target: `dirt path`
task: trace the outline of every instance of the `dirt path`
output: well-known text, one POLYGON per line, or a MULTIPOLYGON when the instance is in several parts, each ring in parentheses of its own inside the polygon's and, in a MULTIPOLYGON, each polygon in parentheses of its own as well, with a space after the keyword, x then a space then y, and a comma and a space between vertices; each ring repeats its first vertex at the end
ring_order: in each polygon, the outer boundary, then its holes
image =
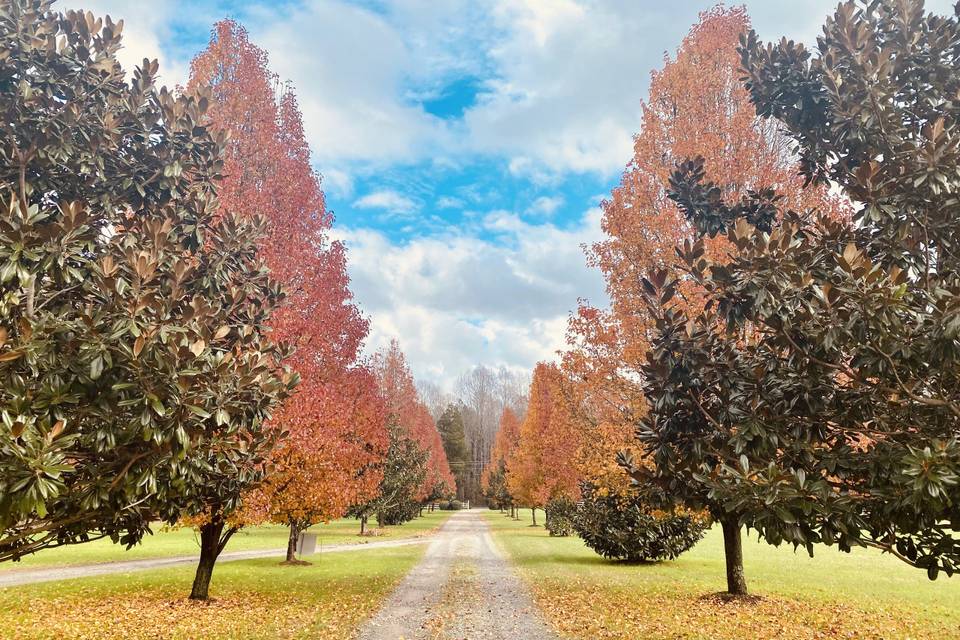
MULTIPOLYGON (((124 561, 62 567, 49 567, 23 570, 17 569, 0 573, 0 588, 27 584, 90 577, 109 574, 124 573, 197 563, 198 555, 124 561)), ((426 543, 430 537, 415 538, 359 544, 345 544, 323 545, 322 553, 395 547, 426 543)), ((278 549, 225 552, 219 557, 218 562, 223 562, 285 556, 286 548, 278 549)))
POLYGON ((556 640, 556 636, 544 622, 516 572, 494 545, 488 526, 477 511, 465 511, 453 515, 433 538, 423 559, 400 584, 381 609, 360 631, 359 640, 448 640, 468 638, 472 640, 556 640))

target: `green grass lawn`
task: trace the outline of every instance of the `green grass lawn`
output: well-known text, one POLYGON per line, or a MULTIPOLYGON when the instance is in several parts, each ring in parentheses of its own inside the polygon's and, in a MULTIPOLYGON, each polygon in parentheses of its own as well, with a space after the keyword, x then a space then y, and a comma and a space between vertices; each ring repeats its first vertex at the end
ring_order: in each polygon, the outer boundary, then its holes
MULTIPOLYGON (((105 539, 82 544, 48 549, 23 558, 19 562, 0 563, 0 572, 20 569, 87 564, 104 562, 190 555, 199 554, 198 540, 194 530, 190 528, 169 529, 158 526, 153 535, 147 535, 141 543, 128 550, 105 539)), ((391 540, 414 537, 425 534, 440 526, 452 512, 436 511, 399 526, 382 528, 377 536, 359 537, 359 521, 352 519, 343 519, 311 528, 318 536, 318 550, 324 545, 353 543, 358 544, 374 541, 391 540)), ((284 549, 287 544, 289 530, 285 527, 269 525, 245 528, 233 535, 224 552, 251 550, 284 549)))
POLYGON ((576 538, 550 538, 542 527, 529 527, 529 512, 522 512, 523 521, 515 522, 495 511, 486 515, 502 548, 514 559, 548 617, 560 631, 574 638, 747 638, 770 637, 808 638, 837 637, 874 638, 960 638, 960 577, 929 582, 924 572, 874 550, 859 549, 847 554, 825 547, 817 549, 814 559, 789 547, 774 547, 752 539, 744 541, 745 570, 751 592, 761 597, 756 601, 727 603, 709 595, 726 589, 721 532, 714 528, 697 546, 674 561, 647 565, 627 565, 603 560, 576 538))
POLYGON ((275 558, 219 564, 214 571, 210 602, 198 603, 187 600, 194 569, 190 566, 0 589, 0 638, 15 638, 19 640, 70 639, 234 639, 315 638, 323 640, 348 638, 423 555, 424 545, 350 551, 312 558, 312 566, 281 566, 275 558))

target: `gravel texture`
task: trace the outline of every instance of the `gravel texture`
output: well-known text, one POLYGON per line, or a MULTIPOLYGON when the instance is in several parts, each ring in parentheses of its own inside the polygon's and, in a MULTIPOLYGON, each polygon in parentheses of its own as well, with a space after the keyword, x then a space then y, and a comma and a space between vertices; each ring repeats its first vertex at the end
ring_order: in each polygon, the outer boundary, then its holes
POLYGON ((478 511, 465 511, 453 515, 432 539, 421 562, 413 569, 359 634, 359 640, 461 640, 554 640, 558 638, 542 619, 527 590, 513 568, 494 544, 488 526, 478 511))

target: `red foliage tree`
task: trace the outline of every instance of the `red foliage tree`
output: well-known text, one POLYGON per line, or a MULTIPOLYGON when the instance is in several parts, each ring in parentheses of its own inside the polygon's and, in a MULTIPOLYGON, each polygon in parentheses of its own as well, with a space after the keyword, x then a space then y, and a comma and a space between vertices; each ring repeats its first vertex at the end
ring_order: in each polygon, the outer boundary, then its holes
POLYGON ((510 506, 510 515, 515 517, 515 510, 516 506, 514 498, 510 495, 506 480, 507 462, 519 444, 521 421, 513 410, 506 406, 502 412, 491 452, 491 461, 484 469, 481 478, 481 487, 488 500, 493 502, 502 509, 506 506, 510 506))
MULTIPOLYGON (((670 175, 681 161, 702 154, 709 176, 722 188, 724 200, 735 201, 752 190, 774 185, 785 198, 782 208, 800 210, 818 208, 838 216, 846 215, 844 204, 823 188, 805 187, 789 140, 773 121, 758 118, 741 79, 741 63, 737 48, 740 36, 749 30, 750 22, 744 7, 716 7, 703 13, 678 48, 676 56, 651 74, 649 98, 642 106, 642 121, 634 141, 634 155, 609 199, 603 201, 602 227, 607 237, 588 249, 588 261, 603 272, 612 307, 604 312, 584 304, 570 320, 568 335, 570 348, 563 361, 564 371, 579 387, 576 393, 582 428, 593 445, 581 461, 590 480, 619 491, 629 485, 626 475, 613 464, 616 451, 636 446, 633 430, 647 408, 640 387, 640 370, 645 362, 653 323, 643 300, 642 277, 654 270, 668 267, 675 262, 675 248, 696 235, 690 223, 667 194, 670 175)), ((684 305, 699 306, 703 293, 685 280, 681 293, 684 305)), ((719 260, 731 248, 723 238, 708 241, 707 254, 719 260)))
POLYGON ((397 341, 393 340, 388 348, 378 353, 375 359, 375 365, 388 414, 422 450, 427 452, 426 473, 415 497, 420 502, 441 497, 453 493, 456 483, 448 463, 440 434, 429 410, 419 396, 413 376, 397 341))
POLYGON ((508 407, 503 410, 500 418, 497 433, 494 440, 491 456, 493 462, 506 462, 519 443, 520 435, 521 421, 513 410, 508 407))
POLYGON ((580 446, 580 433, 569 410, 570 404, 563 390, 564 380, 562 371, 554 364, 538 363, 534 370, 530 390, 527 414, 520 427, 517 442, 507 460, 507 487, 517 504, 531 507, 533 521, 536 525, 536 509, 545 506, 548 500, 559 497, 575 498, 579 496, 579 475, 576 462, 580 446))
POLYGON ((297 393, 274 414, 272 425, 288 435, 273 454, 271 475, 256 496, 250 496, 246 516, 252 519, 265 518, 291 526, 289 561, 298 532, 311 524, 342 516, 351 505, 369 498, 379 482, 376 467, 386 448, 385 410, 372 374, 357 363, 359 350, 368 332, 368 323, 354 304, 349 286, 344 245, 328 237, 333 218, 326 208, 319 177, 312 167, 295 93, 269 70, 266 52, 251 43, 244 28, 229 19, 215 24, 209 46, 192 63, 190 85, 210 85, 213 95, 209 113, 212 128, 230 133, 219 196, 223 210, 264 214, 268 222, 267 235, 258 247, 272 273, 282 282, 290 295, 271 321, 271 336, 297 347, 290 364, 303 379, 297 393))

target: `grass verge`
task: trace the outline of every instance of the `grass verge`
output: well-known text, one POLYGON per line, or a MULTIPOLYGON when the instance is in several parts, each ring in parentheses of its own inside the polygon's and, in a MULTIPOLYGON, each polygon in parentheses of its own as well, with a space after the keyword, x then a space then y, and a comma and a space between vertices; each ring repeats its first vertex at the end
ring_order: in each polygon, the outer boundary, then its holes
MULTIPOLYGON (((60 566, 69 566, 119 561, 197 555, 200 551, 196 531, 187 527, 173 529, 158 527, 154 534, 146 536, 142 542, 129 550, 105 538, 87 543, 47 549, 23 558, 19 562, 0 563, 0 571, 60 566)), ((425 535, 440 526, 453 512, 435 511, 400 526, 385 527, 379 531, 377 536, 359 537, 359 522, 354 519, 342 519, 313 527, 309 531, 318 534, 318 550, 329 544, 361 544, 374 541, 403 539, 425 535)), ((267 525, 242 529, 232 537, 226 548, 226 552, 255 550, 286 549, 289 529, 281 526, 267 525)))
POLYGON ((423 544, 403 547, 351 551, 313 558, 310 566, 281 566, 274 559, 228 562, 215 568, 210 601, 201 604, 187 599, 193 575, 193 566, 0 589, 0 637, 22 640, 73 639, 82 640, 137 639, 257 639, 296 638, 347 639, 423 555, 423 544))
POLYGON ((697 639, 792 638, 960 638, 960 577, 929 582, 923 572, 873 550, 855 550, 849 555, 827 547, 818 549, 814 558, 788 547, 773 547, 753 539, 744 541, 745 570, 750 590, 760 598, 745 602, 726 602, 713 595, 725 588, 722 534, 712 529, 701 543, 675 561, 648 565, 627 565, 602 559, 576 538, 551 538, 543 528, 530 528, 527 512, 519 523, 495 511, 485 515, 499 544, 515 562, 550 622, 564 635, 573 638, 672 638, 697 639))

